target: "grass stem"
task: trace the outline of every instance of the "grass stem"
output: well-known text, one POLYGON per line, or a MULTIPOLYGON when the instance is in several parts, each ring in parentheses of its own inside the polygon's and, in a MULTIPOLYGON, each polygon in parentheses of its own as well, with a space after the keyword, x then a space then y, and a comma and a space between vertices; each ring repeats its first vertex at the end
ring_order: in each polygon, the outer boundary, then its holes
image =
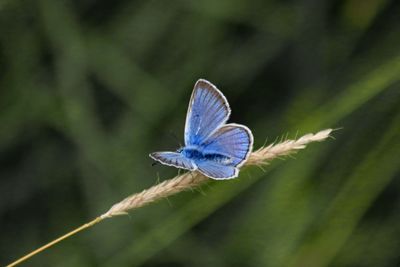
POLYGON ((37 254, 51 247, 65 239, 98 223, 104 219, 105 218, 100 216, 89 222, 79 227, 60 237, 35 250, 30 253, 7 265, 7 267, 12 267, 17 265, 23 262, 37 254))

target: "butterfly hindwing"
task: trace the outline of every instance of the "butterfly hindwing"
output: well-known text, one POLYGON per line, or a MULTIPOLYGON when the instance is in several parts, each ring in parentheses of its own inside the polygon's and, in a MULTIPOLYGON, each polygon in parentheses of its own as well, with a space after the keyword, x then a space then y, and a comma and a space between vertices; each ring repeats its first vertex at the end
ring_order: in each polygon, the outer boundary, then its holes
POLYGON ((245 126, 238 124, 226 124, 217 130, 206 140, 202 146, 204 153, 209 154, 221 154, 230 158, 231 160, 231 165, 236 167, 240 167, 245 161, 251 152, 253 143, 253 137, 251 131, 245 126))
POLYGON ((198 145, 204 142, 210 134, 214 132, 219 127, 225 123, 229 119, 230 111, 229 105, 223 94, 212 84, 205 80, 201 79, 196 82, 189 104, 188 113, 187 113, 185 129, 185 146, 198 145))
POLYGON ((192 171, 197 169, 197 167, 193 161, 184 157, 181 153, 171 152, 155 152, 150 154, 150 157, 159 162, 166 165, 173 166, 179 168, 190 170, 192 171))
POLYGON ((238 176, 238 170, 236 167, 232 166, 226 166, 220 163, 213 161, 202 161, 197 163, 198 167, 198 171, 199 171, 206 176, 217 180, 229 179, 234 178, 238 176))

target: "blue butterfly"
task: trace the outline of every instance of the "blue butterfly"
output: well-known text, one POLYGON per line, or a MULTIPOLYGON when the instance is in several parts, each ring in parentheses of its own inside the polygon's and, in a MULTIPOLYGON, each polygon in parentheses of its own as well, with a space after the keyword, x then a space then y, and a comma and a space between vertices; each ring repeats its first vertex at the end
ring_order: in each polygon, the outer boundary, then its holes
POLYGON ((213 84, 208 81, 200 78, 196 83, 190 99, 186 120, 184 136, 185 142, 185 146, 179 149, 175 152, 155 152, 148 155, 153 159, 163 164, 193 171, 198 171, 210 178, 218 180, 238 177, 239 169, 247 159, 251 152, 253 144, 253 135, 249 128, 243 125, 231 123, 225 124, 229 117, 231 112, 229 105, 225 97, 213 84))

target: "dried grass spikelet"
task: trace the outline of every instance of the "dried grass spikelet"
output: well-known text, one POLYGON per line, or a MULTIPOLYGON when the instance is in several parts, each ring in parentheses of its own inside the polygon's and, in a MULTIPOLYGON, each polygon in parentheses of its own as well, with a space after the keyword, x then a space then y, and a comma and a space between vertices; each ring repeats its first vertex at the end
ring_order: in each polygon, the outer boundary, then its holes
MULTIPOLYGON (((195 187, 208 180, 208 178, 198 172, 188 172, 154 186, 139 193, 131 195, 120 202, 114 205, 104 214, 100 216, 102 219, 125 214, 130 210, 139 208, 145 205, 174 194, 195 187)), ((319 142, 324 140, 329 137, 329 136, 333 129, 327 129, 314 134, 307 134, 295 140, 286 140, 276 144, 271 144, 265 147, 263 147, 251 153, 251 154, 244 166, 252 166, 250 165, 262 166, 269 163, 273 159, 292 154, 300 150, 305 148, 307 144, 314 142, 319 142)))
MULTIPOLYGON (((173 178, 162 182, 154 186, 139 193, 134 194, 117 203, 110 208, 107 212, 91 221, 56 239, 13 262, 6 266, 10 267, 18 265, 31 257, 69 237, 81 231, 94 225, 107 218, 127 214, 128 211, 142 207, 153 202, 177 193, 198 186, 210 179, 197 172, 188 172, 173 178)), ((333 129, 327 129, 314 134, 308 134, 294 140, 285 140, 281 142, 262 147, 252 153, 245 164, 245 166, 257 166, 261 167, 274 159, 289 155, 295 153, 299 150, 303 149, 310 143, 323 141, 329 137, 333 129)))

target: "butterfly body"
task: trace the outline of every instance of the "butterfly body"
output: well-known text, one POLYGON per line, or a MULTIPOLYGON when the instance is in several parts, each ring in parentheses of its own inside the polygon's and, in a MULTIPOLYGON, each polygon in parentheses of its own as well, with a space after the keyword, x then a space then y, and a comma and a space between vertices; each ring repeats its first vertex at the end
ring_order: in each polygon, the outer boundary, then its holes
POLYGON ((233 160, 228 155, 224 155, 215 151, 208 151, 204 149, 200 146, 196 147, 190 146, 192 147, 185 147, 179 150, 182 155, 188 159, 192 160, 194 164, 198 165, 197 164, 198 162, 207 161, 212 161, 226 165, 233 163, 233 160))
POLYGON ((226 124, 231 112, 229 105, 224 95, 212 84, 205 80, 201 79, 196 82, 189 104, 185 128, 185 146, 179 149, 175 152, 159 152, 151 153, 150 157, 158 161, 163 164, 193 171, 197 170, 203 174, 213 179, 230 179, 238 176, 239 169, 247 159, 251 152, 253 143, 253 137, 250 129, 243 125, 231 123, 226 124))

